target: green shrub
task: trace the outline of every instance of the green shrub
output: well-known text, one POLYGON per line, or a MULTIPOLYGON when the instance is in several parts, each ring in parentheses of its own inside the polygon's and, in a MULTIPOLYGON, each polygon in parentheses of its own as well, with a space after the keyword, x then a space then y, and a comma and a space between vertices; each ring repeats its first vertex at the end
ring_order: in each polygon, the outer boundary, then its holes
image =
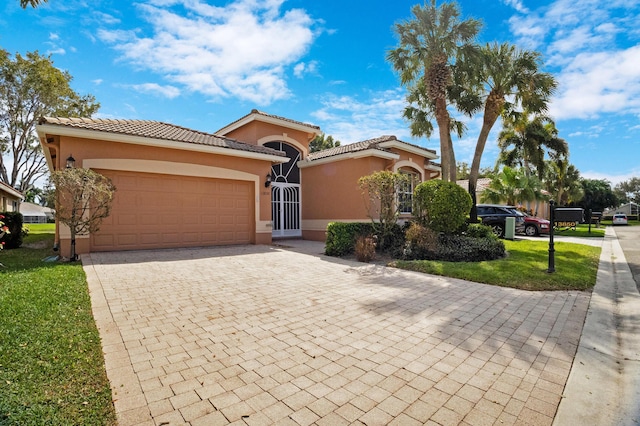
MULTIPOLYGON (((352 223, 334 222, 330 222, 327 228, 327 238, 325 244, 325 254, 338 257, 354 253, 355 249, 356 239, 360 236, 378 236, 382 231, 380 224, 371 222, 356 222, 352 223)), ((378 242, 377 250, 393 254, 401 253, 404 245, 404 230, 400 225, 394 224, 384 241, 384 245, 380 244, 380 238, 376 238, 378 242)))
MULTIPOLYGON (((404 258, 418 260, 439 260, 457 262, 473 262, 497 259, 505 255, 505 248, 503 242, 498 239, 490 232, 485 236, 473 237, 465 235, 437 233, 416 223, 407 232, 404 258)), ((473 227, 471 232, 485 233, 484 229, 473 227)))
POLYGON ((330 222, 327 228, 327 237, 325 245, 325 254, 338 257, 353 253, 355 248, 355 242, 358 236, 369 235, 375 235, 375 230, 372 222, 345 223, 341 222, 330 222))
POLYGON ((18 212, 4 212, 0 214, 5 217, 2 220, 9 229, 9 233, 4 235, 0 240, 0 242, 4 242, 4 249, 13 249, 18 248, 22 245, 23 239, 22 229, 23 223, 23 215, 18 212))
POLYGON ((486 225, 477 223, 479 224, 469 224, 467 228, 464 232, 464 235, 474 238, 498 238, 493 232, 492 228, 486 225))
POLYGON ((416 219, 421 225, 426 226, 437 232, 442 232, 446 234, 453 234, 460 231, 466 224, 467 218, 472 205, 472 201, 468 192, 454 182, 446 182, 439 180, 429 180, 418 185, 414 191, 414 207, 416 219))
POLYGON ((374 237, 370 236, 362 236, 357 237, 355 244, 355 254, 358 261, 367 263, 371 261, 375 257, 376 247, 376 243, 374 237))

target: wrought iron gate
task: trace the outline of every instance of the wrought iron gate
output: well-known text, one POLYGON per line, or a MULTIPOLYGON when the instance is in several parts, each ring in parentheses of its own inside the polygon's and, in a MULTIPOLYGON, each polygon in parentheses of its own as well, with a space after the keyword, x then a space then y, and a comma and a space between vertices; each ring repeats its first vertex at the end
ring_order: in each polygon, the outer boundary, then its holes
POLYGON ((302 235, 301 230, 301 220, 300 185, 294 184, 274 182, 271 186, 272 188, 272 219, 273 223, 272 234, 273 237, 299 237, 302 235))

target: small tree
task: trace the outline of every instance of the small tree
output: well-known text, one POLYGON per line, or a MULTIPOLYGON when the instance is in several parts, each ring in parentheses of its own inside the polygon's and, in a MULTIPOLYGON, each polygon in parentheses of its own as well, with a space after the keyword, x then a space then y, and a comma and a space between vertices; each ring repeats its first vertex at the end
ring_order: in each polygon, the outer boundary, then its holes
POLYGON ((60 222, 68 226, 71 233, 71 245, 70 260, 77 260, 75 249, 75 235, 84 235, 98 231, 102 220, 110 215, 114 193, 116 189, 110 179, 90 169, 76 168, 69 168, 53 172, 51 180, 55 187, 55 196, 56 216, 60 222))
POLYGON ((422 225, 427 227, 437 232, 442 232, 446 234, 452 234, 458 231, 466 222, 469 211, 472 205, 472 200, 467 191, 455 183, 438 180, 429 180, 418 185, 414 191, 414 208, 416 220, 422 225))
POLYGON ((380 171, 360 178, 358 183, 363 192, 363 196, 367 207, 368 215, 379 230, 378 243, 380 247, 385 247, 386 241, 391 235, 399 217, 399 210, 397 200, 397 195, 402 187, 407 183, 410 178, 408 174, 395 173, 388 171, 380 171))
POLYGON ((310 142, 309 147, 310 152, 316 152, 340 146, 341 142, 338 140, 334 140, 331 135, 326 136, 323 132, 322 134, 318 135, 310 142))

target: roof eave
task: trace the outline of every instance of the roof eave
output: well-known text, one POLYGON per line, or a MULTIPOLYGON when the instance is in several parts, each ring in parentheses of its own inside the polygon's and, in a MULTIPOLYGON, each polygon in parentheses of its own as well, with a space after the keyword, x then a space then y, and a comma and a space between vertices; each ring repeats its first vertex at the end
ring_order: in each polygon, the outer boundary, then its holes
POLYGON ((383 148, 395 148, 403 150, 414 154, 423 156, 431 160, 434 160, 440 158, 434 152, 425 148, 418 147, 396 140, 389 140, 387 141, 381 142, 377 145, 383 148))
POLYGON ((21 200, 24 198, 24 195, 7 184, 4 184, 0 186, 0 187, 3 191, 8 193, 16 197, 21 200))
POLYGON ((360 151, 343 153, 333 156, 321 158, 317 160, 300 160, 297 164, 300 169, 337 161, 367 157, 374 157, 392 160, 397 160, 401 157, 397 154, 377 149, 367 149, 360 151))
POLYGON ((285 163, 290 160, 286 157, 250 151, 246 151, 229 148, 200 144, 144 137, 100 131, 83 129, 71 128, 65 126, 46 124, 36 125, 37 132, 41 140, 48 135, 56 135, 114 142, 181 150, 224 155, 228 156, 269 161, 279 163, 285 163))

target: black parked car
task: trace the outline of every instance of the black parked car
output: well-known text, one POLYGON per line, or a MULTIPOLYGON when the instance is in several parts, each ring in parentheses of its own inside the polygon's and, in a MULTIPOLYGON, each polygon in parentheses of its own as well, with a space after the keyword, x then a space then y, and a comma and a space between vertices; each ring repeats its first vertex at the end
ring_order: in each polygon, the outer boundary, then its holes
POLYGON ((511 206, 488 204, 477 204, 477 215, 479 219, 481 219, 483 224, 490 226, 493 230, 494 234, 500 237, 504 236, 505 231, 506 217, 515 217, 515 233, 524 233, 525 229, 525 219, 523 214, 517 211, 515 207, 511 206))

